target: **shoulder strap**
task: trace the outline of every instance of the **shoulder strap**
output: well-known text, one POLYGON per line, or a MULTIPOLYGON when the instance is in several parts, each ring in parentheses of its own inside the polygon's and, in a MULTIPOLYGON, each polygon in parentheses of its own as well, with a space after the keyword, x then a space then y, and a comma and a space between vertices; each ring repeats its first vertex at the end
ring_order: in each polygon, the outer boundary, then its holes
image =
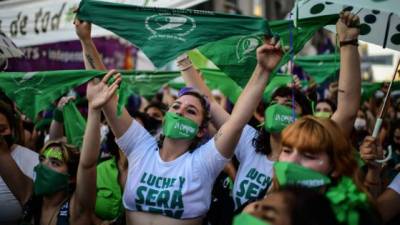
POLYGON ((57 221, 57 225, 69 225, 69 221, 70 213, 69 209, 70 207, 69 203, 69 199, 64 202, 64 203, 61 207, 58 214, 57 221))

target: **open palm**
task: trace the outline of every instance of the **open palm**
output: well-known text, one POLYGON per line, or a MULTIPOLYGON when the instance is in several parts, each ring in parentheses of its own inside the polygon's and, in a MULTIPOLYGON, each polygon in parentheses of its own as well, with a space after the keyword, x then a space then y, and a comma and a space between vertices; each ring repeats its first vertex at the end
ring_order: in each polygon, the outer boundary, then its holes
POLYGON ((121 81, 122 80, 121 75, 114 70, 110 70, 101 80, 101 81, 97 78, 94 79, 89 82, 87 86, 87 98, 89 103, 89 107, 93 108, 94 109, 98 109, 104 106, 112 97, 115 93, 118 88, 121 81), (114 75, 115 81, 110 85, 107 84, 108 80, 114 75))

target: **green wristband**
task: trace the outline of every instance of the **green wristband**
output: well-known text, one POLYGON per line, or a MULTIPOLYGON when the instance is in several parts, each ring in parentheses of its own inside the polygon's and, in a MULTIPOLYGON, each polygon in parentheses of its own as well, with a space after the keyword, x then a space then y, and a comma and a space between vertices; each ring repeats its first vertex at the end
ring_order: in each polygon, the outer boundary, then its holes
POLYGON ((53 119, 58 122, 61 123, 63 123, 64 122, 63 113, 60 109, 56 108, 55 108, 53 112, 53 119))

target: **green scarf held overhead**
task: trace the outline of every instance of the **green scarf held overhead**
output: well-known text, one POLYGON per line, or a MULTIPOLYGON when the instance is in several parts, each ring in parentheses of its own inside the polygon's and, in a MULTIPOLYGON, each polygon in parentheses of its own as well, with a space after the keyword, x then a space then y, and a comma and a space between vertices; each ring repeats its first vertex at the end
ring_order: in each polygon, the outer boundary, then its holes
POLYGON ((263 94, 263 100, 266 102, 270 102, 274 93, 278 88, 286 86, 290 83, 293 82, 293 75, 285 74, 276 74, 270 81, 267 85, 267 86, 263 94))
POLYGON ((78 18, 95 24, 113 32, 117 35, 124 38, 139 47, 154 64, 157 67, 161 67, 185 52, 212 41, 216 41, 230 36, 241 35, 252 33, 271 35, 267 21, 262 18, 219 13, 208 11, 181 9, 152 8, 90 0, 83 0, 80 4, 78 14, 78 18))
POLYGON ((27 72, 4 72, 0 73, 0 89, 17 104, 18 108, 28 117, 33 120, 35 120, 36 115, 50 105, 57 99, 74 87, 81 85, 94 77, 103 75, 106 73, 102 71, 67 70, 65 71, 49 71, 27 72))
POLYGON ((232 79, 222 72, 218 70, 208 69, 201 69, 202 74, 205 79, 207 86, 211 89, 217 89, 221 91, 231 102, 236 103, 236 102, 242 91, 242 88, 235 83, 232 79))
MULTIPOLYGON (((44 110, 60 97, 66 93, 71 89, 85 83, 95 77, 100 77, 105 75, 106 71, 86 70, 67 70, 61 71, 21 72, 6 72, 0 73, 0 89, 17 104, 18 108, 26 115, 33 120, 39 112, 44 110)), ((179 72, 158 72, 136 71, 120 71, 123 81, 118 91, 119 97, 119 113, 125 104, 130 94, 134 93, 149 97, 155 95, 162 85, 175 78, 181 75, 179 72)))
POLYGON ((84 131, 85 133, 86 122, 74 103, 75 102, 69 101, 63 108, 64 127, 67 138, 68 143, 76 146, 80 149, 82 145, 83 141, 84 131))
MULTIPOLYGON (((257 63, 256 56, 256 49, 262 44, 264 39, 263 35, 250 33, 226 38, 222 40, 209 43, 197 48, 204 56, 212 61, 219 69, 230 77, 243 88, 245 86, 253 71, 257 63)), ((301 50, 306 42, 312 37, 317 30, 328 24, 336 23, 339 15, 331 15, 327 16, 323 16, 298 20, 298 27, 294 28, 293 21, 285 20, 270 21, 269 24, 272 31, 280 36, 281 44, 283 46, 290 46, 290 30, 292 30, 293 36, 293 52, 295 54, 301 50)), ((283 56, 275 71, 288 62, 291 56, 290 52, 286 52, 283 56)))
POLYGON ((315 80, 317 84, 321 84, 330 78, 335 76, 340 68, 340 55, 336 54, 324 54, 322 55, 306 56, 296 57, 294 61, 296 65, 300 66, 303 70, 315 80))

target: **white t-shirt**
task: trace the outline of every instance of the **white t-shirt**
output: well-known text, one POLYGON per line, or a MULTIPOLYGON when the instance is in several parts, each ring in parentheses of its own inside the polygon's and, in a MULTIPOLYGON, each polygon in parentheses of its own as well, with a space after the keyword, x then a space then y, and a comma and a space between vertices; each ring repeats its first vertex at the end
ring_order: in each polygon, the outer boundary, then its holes
POLYGON ((400 174, 399 172, 393 180, 388 187, 389 188, 393 190, 399 194, 400 194, 400 174))
MULTIPOLYGON (((0 178, 0 224, 18 224, 18 222, 21 218, 22 214, 22 208, 18 200, 17 200, 1 177, 0 178)), ((39 162, 37 153, 32 151, 29 149, 19 145, 18 144, 11 153, 12 158, 15 160, 18 166, 26 176, 30 177, 33 181, 33 169, 39 162)))
POLYGON ((236 176, 233 189, 233 196, 235 204, 235 210, 248 201, 259 197, 260 193, 268 189, 272 183, 273 171, 273 166, 274 162, 270 160, 263 154, 256 152, 252 142, 257 133, 255 129, 248 125, 246 125, 243 131, 239 142, 235 150, 235 154, 240 164, 236 176))
POLYGON ((196 218, 205 215, 208 210, 211 199, 211 193, 214 181, 223 168, 225 163, 230 160, 222 156, 216 148, 213 139, 196 149, 193 153, 187 152, 182 155, 173 161, 165 162, 160 158, 156 139, 151 136, 139 123, 133 121, 129 129, 117 141, 117 143, 127 156, 129 164, 127 182, 124 190, 123 201, 126 210, 152 212, 179 219, 185 219, 196 218))

